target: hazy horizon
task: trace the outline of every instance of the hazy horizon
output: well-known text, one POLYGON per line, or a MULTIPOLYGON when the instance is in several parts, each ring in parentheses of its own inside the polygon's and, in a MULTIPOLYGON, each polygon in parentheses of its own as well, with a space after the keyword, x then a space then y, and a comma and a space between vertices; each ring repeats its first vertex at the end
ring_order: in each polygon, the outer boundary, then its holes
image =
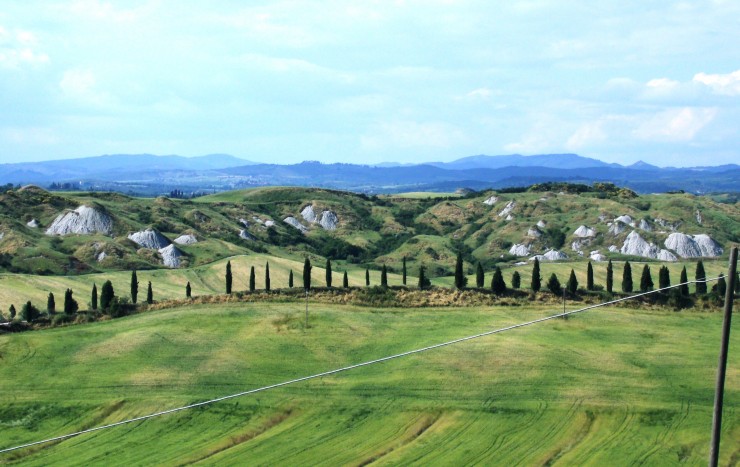
POLYGON ((122 4, 96 0, 9 2, 0 14, 0 162, 21 162, 138 153, 198 155, 222 152, 256 162, 297 163, 307 159, 328 162, 398 163, 448 161, 473 155, 572 153, 627 166, 639 160, 658 166, 717 165, 740 162, 740 50, 727 44, 739 43, 740 3, 723 0, 629 4, 612 0, 594 4, 569 1, 539 0, 500 4, 478 1, 380 1, 363 4, 334 0, 327 2, 266 1, 250 6, 227 0, 206 4, 184 4, 170 0, 136 0, 122 4))

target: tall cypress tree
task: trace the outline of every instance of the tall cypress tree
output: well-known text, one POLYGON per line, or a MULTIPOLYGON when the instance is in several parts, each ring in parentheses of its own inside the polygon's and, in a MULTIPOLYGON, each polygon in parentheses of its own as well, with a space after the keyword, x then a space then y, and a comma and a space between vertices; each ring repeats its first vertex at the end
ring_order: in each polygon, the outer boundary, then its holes
POLYGON ((77 312, 79 307, 77 301, 73 297, 73 292, 70 288, 65 291, 64 304, 64 314, 73 314, 77 312))
POLYGON ((255 271, 254 266, 251 266, 250 270, 249 281, 249 290, 250 292, 254 292, 256 287, 256 282, 255 271))
POLYGON ((402 262, 402 282, 404 286, 407 285, 407 260, 406 256, 404 256, 402 262))
POLYGON ((593 269, 591 261, 589 261, 587 267, 587 290, 591 291, 594 290, 594 282, 593 269))
POLYGON ((49 292, 47 299, 47 313, 51 315, 55 313, 56 309, 55 304, 55 298, 53 293, 49 292))
POLYGON ((462 290, 465 286, 465 278, 463 268, 463 262, 462 255, 459 251, 456 258, 455 272, 454 276, 455 280, 455 286, 458 290, 462 290))
POLYGON ((686 267, 684 266, 681 272, 679 283, 682 284, 679 288, 680 294, 685 297, 688 297, 689 293, 689 287, 687 283, 688 282, 687 273, 686 267))
POLYGON ((651 273, 649 266, 645 264, 642 271, 640 282, 640 292, 646 292, 652 290, 654 285, 652 278, 651 273))
POLYGON ((293 288, 294 284, 294 280, 292 268, 289 272, 288 285, 289 288, 293 288))
POLYGON ((423 289, 427 288, 430 284, 430 282, 425 273, 426 269, 424 265, 420 265, 419 267, 419 271, 418 284, 419 289, 423 289))
POLYGON ((191 297, 192 299, 192 294, 191 285, 189 281, 188 281, 186 285, 186 298, 190 299, 191 297))
POLYGON ((519 289, 521 285, 521 277, 519 272, 518 271, 514 271, 512 275, 511 284, 512 284, 512 288, 517 289, 519 289))
MULTIPOLYGON (((670 273, 668 268, 664 264, 659 271, 659 288, 662 289, 670 287, 670 273)), ((667 294, 667 290, 662 292, 667 294)))
POLYGON ((626 261, 623 269, 622 286, 622 291, 628 293, 633 292, 633 283, 631 267, 629 261, 626 261))
POLYGON ((606 273, 606 289, 608 293, 612 293, 613 291, 613 267, 611 259, 610 259, 607 266, 606 273))
POLYGON ((696 294, 707 294, 707 286, 705 281, 706 277, 705 271, 702 260, 698 260, 696 267, 695 275, 696 285, 696 294))
POLYGON ((308 257, 306 257, 304 262, 303 275, 303 284, 306 291, 310 290, 311 286, 311 271, 312 267, 310 261, 308 257))
POLYGON ((560 295, 561 293, 561 285, 555 273, 552 273, 546 285, 550 292, 556 295, 560 295))
POLYGON ((269 262, 266 262, 265 273, 265 290, 269 292, 271 290, 270 273, 269 266, 269 262))
POLYGON ((483 268, 480 262, 478 262, 476 270, 476 288, 480 288, 484 287, 484 280, 485 282, 484 272, 483 268))
POLYGON ((115 295, 113 287, 111 281, 107 280, 103 285, 101 290, 100 299, 100 306, 103 311, 107 311, 111 304, 115 295))
POLYGON ((343 288, 345 288, 345 289, 349 287, 347 271, 344 271, 343 276, 343 288))
POLYGON ((539 259, 535 258, 533 266, 531 281, 531 290, 535 292, 539 291, 541 287, 541 283, 540 268, 539 259))
POLYGON ((387 268, 385 264, 382 266, 381 273, 381 287, 385 287, 386 288, 388 287, 387 276, 387 268))
POLYGON ((146 301, 148 304, 152 304, 153 302, 153 295, 152 284, 150 280, 148 283, 146 301))
POLYGON ((137 303, 138 293, 138 283, 136 270, 134 269, 132 272, 131 277, 130 292, 132 303, 135 304, 137 303))
POLYGON ((331 260, 327 257, 326 264, 325 272, 326 282, 326 287, 331 289, 332 285, 332 271, 331 260))
POLYGON ((369 268, 366 268, 365 275, 365 282, 366 286, 369 286, 370 284, 370 279, 369 268))
POLYGON ((576 294, 578 287, 578 282, 575 274, 573 269, 571 269, 570 275, 567 283, 566 284, 566 290, 567 290, 569 294, 574 295, 576 294))
POLYGON ((232 292, 232 276, 231 265, 230 261, 231 260, 227 261, 225 277, 225 284, 226 294, 231 294, 232 292))
POLYGON ((499 267, 497 266, 494 271, 492 278, 491 285, 491 291, 497 295, 505 294, 507 288, 501 271, 499 267))
POLYGON ((726 282, 724 275, 720 272, 716 286, 717 293, 720 297, 724 297, 726 294, 727 285, 726 282))
POLYGON ((98 294, 96 285, 94 282, 91 294, 91 306, 92 310, 97 310, 98 306, 98 294))
POLYGON ((17 312, 15 307, 12 303, 9 308, 9 315, 11 320, 13 320, 16 316, 17 312))

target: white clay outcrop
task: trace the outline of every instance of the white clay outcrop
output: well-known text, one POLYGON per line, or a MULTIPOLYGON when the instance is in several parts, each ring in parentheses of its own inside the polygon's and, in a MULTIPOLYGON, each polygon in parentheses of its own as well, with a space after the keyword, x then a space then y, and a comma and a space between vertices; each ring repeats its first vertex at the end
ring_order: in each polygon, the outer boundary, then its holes
POLYGON ((49 235, 83 234, 83 235, 99 233, 107 235, 111 235, 113 228, 113 220, 108 214, 96 208, 82 205, 73 211, 68 211, 60 215, 54 220, 45 233, 49 235))
POLYGON ((172 243, 170 245, 160 249, 158 251, 162 257, 163 264, 168 267, 173 268, 178 268, 181 263, 182 252, 178 249, 172 243))
POLYGON ((595 237, 597 232, 593 229, 587 226, 583 225, 580 225, 575 231, 573 235, 576 237, 583 238, 588 238, 595 237))
POLYGON ((297 229, 303 233, 305 234, 308 230, 308 228, 299 222, 295 217, 289 216, 284 219, 285 223, 297 229))
POLYGON ((158 250, 170 245, 172 243, 166 237, 156 230, 150 228, 143 231, 135 232, 128 235, 128 238, 143 248, 158 250))
POLYGON ((483 201, 483 203, 489 206, 493 206, 499 199, 497 196, 493 195, 483 201))
POLYGON ((182 245, 189 245, 193 244, 198 243, 197 239, 194 235, 190 234, 183 234, 175 239, 174 242, 175 243, 182 245))
POLYGON ((723 253, 723 249, 719 244, 706 234, 700 234, 693 237, 679 232, 676 232, 669 235, 663 244, 669 249, 675 251, 677 255, 683 258, 708 257, 715 257, 719 256, 723 253))
POLYGON ((30 228, 36 228, 40 227, 40 225, 37 219, 34 218, 25 225, 30 228))
POLYGON ((509 201, 506 205, 503 210, 499 212, 498 216, 501 217, 508 217, 513 210, 516 206, 516 203, 513 201, 509 201))
POLYGON ((530 253, 530 248, 528 245, 520 244, 515 244, 509 249, 509 254, 516 256, 528 256, 530 253))

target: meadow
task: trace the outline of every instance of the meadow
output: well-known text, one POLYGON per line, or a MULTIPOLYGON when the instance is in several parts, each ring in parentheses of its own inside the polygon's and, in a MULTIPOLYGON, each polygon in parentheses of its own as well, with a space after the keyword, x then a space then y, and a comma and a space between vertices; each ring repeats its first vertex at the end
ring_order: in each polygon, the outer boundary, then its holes
MULTIPOLYGON (((469 464, 494 465, 704 465, 707 459, 721 314, 605 308, 421 354, 43 446, 0 455, 0 463, 14 465, 248 464, 253 465, 458 465, 469 464)), ((303 327, 303 303, 239 303, 192 305, 143 313, 115 320, 0 336, 0 444, 2 448, 254 388, 553 314, 557 311, 542 306, 412 309, 355 307, 310 303, 310 327, 303 327)), ((721 465, 736 465, 740 457, 740 373, 731 353, 727 382, 721 465)), ((731 349, 740 346, 740 335, 732 335, 731 349)))

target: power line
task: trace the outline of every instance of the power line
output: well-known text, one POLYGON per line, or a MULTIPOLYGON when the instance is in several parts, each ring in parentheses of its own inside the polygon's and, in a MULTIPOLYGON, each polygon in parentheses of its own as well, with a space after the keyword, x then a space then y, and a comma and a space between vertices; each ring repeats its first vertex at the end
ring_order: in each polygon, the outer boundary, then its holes
POLYGON ((273 389, 362 367, 372 365, 399 358, 467 341, 524 327, 554 319, 633 299, 694 283, 703 283, 717 281, 719 277, 700 280, 696 280, 637 294, 586 307, 541 318, 461 338, 360 363, 286 381, 217 398, 121 421, 59 436, 0 450, 0 454, 45 443, 64 440, 81 435, 153 418, 185 410, 196 408, 227 400, 273 389))

